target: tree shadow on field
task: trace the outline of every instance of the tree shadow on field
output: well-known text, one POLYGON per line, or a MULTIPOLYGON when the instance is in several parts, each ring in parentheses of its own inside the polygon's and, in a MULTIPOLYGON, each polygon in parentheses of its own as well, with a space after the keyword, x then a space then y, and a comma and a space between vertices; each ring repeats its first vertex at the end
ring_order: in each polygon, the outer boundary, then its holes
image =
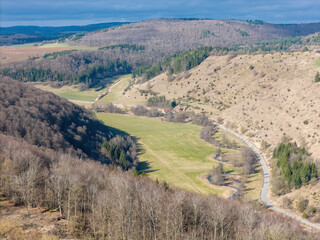
MULTIPOLYGON (((148 161, 138 161, 138 164, 137 169, 139 172, 140 173, 144 172, 145 173, 149 173, 157 171, 158 169, 151 169, 150 165, 148 161)), ((139 138, 133 137, 137 147, 137 152, 138 156, 140 156, 145 153, 145 149, 143 149, 142 144, 138 143, 139 138)))

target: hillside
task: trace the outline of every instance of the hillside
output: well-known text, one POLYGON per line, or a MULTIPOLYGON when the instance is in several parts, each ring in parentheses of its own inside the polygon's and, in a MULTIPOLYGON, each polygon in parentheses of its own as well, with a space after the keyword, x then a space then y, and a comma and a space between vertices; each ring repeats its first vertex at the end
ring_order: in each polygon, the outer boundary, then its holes
POLYGON ((116 22, 112 22, 106 23, 93 24, 81 26, 73 26, 51 27, 27 26, 0 27, 0 46, 7 46, 15 44, 22 44, 26 43, 39 42, 47 40, 53 40, 61 38, 66 38, 71 36, 74 38, 82 36, 87 32, 98 30, 120 25, 126 23, 116 22))
POLYGON ((110 29, 89 33, 73 43, 92 46, 106 46, 114 44, 136 44, 143 45, 148 49, 152 49, 154 54, 160 52, 167 54, 171 54, 203 46, 229 46, 237 44, 264 42, 281 38, 303 36, 311 34, 320 31, 320 23, 306 24, 271 24, 260 21, 255 21, 219 20, 190 20, 168 19, 158 19, 128 24, 110 29))
POLYGON ((48 148, 66 153, 70 153, 84 158, 88 157, 103 162, 121 165, 125 168, 129 168, 136 165, 136 146, 132 139, 128 136, 119 136, 117 131, 107 126, 96 120, 91 112, 51 93, 20 83, 11 79, 1 79, 0 84, 0 132, 16 137, 22 138, 30 144, 48 148), (110 147, 103 153, 100 148, 107 141, 110 147), (125 163, 120 161, 122 152, 125 154, 125 163))
POLYGON ((85 161, 52 151, 47 149, 29 145, 23 140, 0 134, 0 195, 11 201, 0 201, 0 238, 5 239, 64 239, 171 239, 249 239, 304 239, 313 240, 317 239, 317 233, 305 230, 292 220, 270 213, 265 210, 255 210, 250 206, 218 198, 214 196, 206 197, 177 190, 172 190, 166 186, 155 182, 146 177, 136 177, 124 172, 115 170, 111 171, 107 166, 90 160, 85 161))
MULTIPOLYGON (((123 95, 121 103, 129 102, 132 104, 144 102, 155 94, 164 95, 169 99, 175 99, 182 106, 200 113, 204 113, 231 129, 245 136, 261 150, 269 161, 269 166, 272 166, 271 158, 273 149, 281 142, 286 141, 297 142, 298 146, 304 146, 310 154, 306 158, 311 162, 315 162, 320 170, 320 128, 319 124, 320 114, 319 110, 320 102, 319 96, 320 84, 315 82, 316 73, 320 70, 319 62, 320 55, 318 51, 296 52, 244 55, 210 56, 197 67, 188 71, 168 77, 166 72, 142 84, 135 84, 123 95)), ((319 194, 315 189, 319 188, 319 181, 299 189, 291 189, 288 194, 273 199, 277 206, 282 206, 285 198, 293 200, 295 206, 299 196, 304 196, 311 205, 319 206, 320 202, 319 194)), ((302 216, 293 209, 285 210, 302 216)))
POLYGON ((262 139, 274 146, 280 142, 283 135, 287 135, 299 143, 304 139, 315 158, 320 158, 320 149, 318 145, 320 140, 319 131, 319 97, 320 85, 314 82, 315 76, 320 69, 319 63, 320 53, 315 51, 307 52, 292 52, 267 54, 215 56, 209 57, 197 67, 186 72, 173 76, 172 81, 168 81, 168 75, 164 73, 141 85, 136 85, 124 95, 128 101, 141 101, 147 97, 141 94, 140 89, 152 91, 171 99, 178 99, 180 103, 188 106, 199 112, 205 111, 214 119, 223 118, 224 124, 240 131, 241 129, 259 145, 262 139))

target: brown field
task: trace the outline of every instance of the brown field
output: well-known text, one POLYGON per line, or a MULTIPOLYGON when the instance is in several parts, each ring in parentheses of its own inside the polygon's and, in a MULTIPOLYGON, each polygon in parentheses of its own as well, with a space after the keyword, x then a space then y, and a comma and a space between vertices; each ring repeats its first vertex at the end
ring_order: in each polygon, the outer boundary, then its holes
POLYGON ((23 46, 19 47, 1 47, 0 50, 0 63, 7 63, 19 61, 34 57, 42 57, 44 54, 49 53, 58 52, 73 49, 70 47, 60 47, 42 48, 38 46, 23 46))

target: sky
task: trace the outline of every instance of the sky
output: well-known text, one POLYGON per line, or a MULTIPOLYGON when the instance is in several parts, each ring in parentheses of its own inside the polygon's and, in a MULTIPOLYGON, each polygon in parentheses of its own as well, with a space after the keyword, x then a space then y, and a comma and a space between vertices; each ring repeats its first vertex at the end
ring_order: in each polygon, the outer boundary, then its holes
POLYGON ((320 22, 320 0, 217 0, 111 0, 6 0, 0 0, 0 14, 1 26, 29 25, 48 26, 81 25, 104 22, 125 21, 136 21, 160 18, 177 18, 190 17, 220 19, 257 20, 261 20, 272 23, 299 23, 320 22))

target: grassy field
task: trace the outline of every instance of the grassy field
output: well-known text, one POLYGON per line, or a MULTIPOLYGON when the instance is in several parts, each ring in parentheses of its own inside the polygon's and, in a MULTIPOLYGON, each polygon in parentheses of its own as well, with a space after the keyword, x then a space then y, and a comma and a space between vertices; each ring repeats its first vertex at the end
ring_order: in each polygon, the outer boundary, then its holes
POLYGON ((316 61, 316 65, 320 67, 320 59, 316 61))
POLYGON ((125 88, 129 85, 131 80, 132 80, 132 75, 130 74, 122 76, 119 80, 119 83, 114 85, 109 91, 109 92, 106 96, 99 100, 99 101, 104 102, 110 102, 118 104, 128 105, 132 105, 145 104, 146 101, 141 101, 134 98, 127 97, 127 96, 123 94, 125 88))
POLYGON ((54 88, 47 85, 36 84, 34 86, 43 90, 49 91, 61 97, 65 98, 69 100, 82 101, 87 101, 91 102, 95 100, 101 93, 105 91, 105 89, 103 89, 99 91, 95 91, 95 89, 89 89, 84 91, 80 91, 79 89, 74 86, 64 86, 60 88, 54 88))
POLYGON ((139 147, 142 152, 139 158, 140 164, 139 168, 144 169, 152 179, 167 182, 173 186, 182 188, 194 192, 201 193, 207 195, 211 193, 219 195, 223 193, 223 189, 216 189, 207 186, 198 179, 198 176, 209 171, 213 165, 219 164, 210 157, 215 151, 214 148, 199 138, 201 127, 196 125, 171 123, 158 120, 133 116, 102 113, 98 113, 97 117, 103 121, 107 125, 125 131, 138 139, 139 147))
POLYGON ((110 78, 106 78, 106 79, 102 81, 102 85, 108 86, 106 87, 97 91, 97 88, 92 88, 82 91, 80 91, 77 87, 73 86, 64 86, 60 88, 54 88, 48 85, 36 84, 34 86, 43 90, 49 91, 61 97, 74 101, 80 101, 93 102, 99 95, 103 94, 106 90, 107 87, 115 83, 118 81, 120 81, 124 78, 126 78, 132 75, 121 75, 123 76, 118 76, 110 78))
POLYGON ((219 163, 210 157, 215 151, 214 147, 201 140, 199 137, 201 127, 196 125, 186 124, 179 124, 152 119, 127 115, 122 115, 102 113, 98 113, 97 117, 103 121, 107 125, 124 131, 137 138, 141 152, 139 159, 140 163, 139 168, 146 171, 152 179, 167 182, 172 186, 181 188, 206 195, 211 194, 221 195, 230 190, 217 187, 215 188, 207 185, 200 180, 199 176, 207 173, 213 166, 219 163))

